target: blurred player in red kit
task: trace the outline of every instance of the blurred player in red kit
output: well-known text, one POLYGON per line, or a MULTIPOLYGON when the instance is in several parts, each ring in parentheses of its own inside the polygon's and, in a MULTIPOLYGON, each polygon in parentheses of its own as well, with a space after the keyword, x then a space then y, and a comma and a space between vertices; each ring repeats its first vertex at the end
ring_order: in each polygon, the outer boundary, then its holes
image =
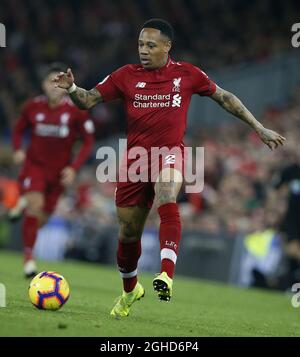
MULTIPOLYGON (((142 147, 149 151, 154 147, 183 148, 183 137, 185 132, 188 107, 193 94, 210 97, 225 109, 250 125, 257 133, 263 142, 272 149, 283 143, 285 139, 277 133, 262 126, 235 95, 219 87, 199 68, 187 62, 178 62, 172 59, 169 54, 173 39, 173 29, 169 23, 160 19, 151 19, 144 24, 138 38, 138 50, 141 64, 130 64, 120 68, 108 76, 93 89, 87 90, 77 87, 74 82, 74 77, 70 69, 65 73, 60 73, 54 80, 58 87, 67 89, 72 100, 79 108, 88 109, 100 102, 105 102, 119 98, 123 100, 126 108, 128 149, 142 147)), ((117 256, 117 262, 123 282, 123 292, 110 314, 118 318, 128 315, 132 304, 144 296, 144 289, 137 279, 137 270, 138 260, 141 254, 141 238, 145 222, 155 196, 160 220, 159 237, 160 241, 161 271, 153 280, 153 286, 160 300, 169 301, 172 295, 173 277, 181 235, 181 224, 176 199, 182 185, 183 177, 180 164, 183 158, 174 154, 164 157, 156 182, 122 182, 118 180, 116 194, 116 203, 120 226, 117 256)))
POLYGON ((90 155, 93 145, 93 136, 94 128, 93 123, 88 117, 88 112, 77 108, 66 94, 65 90, 54 87, 52 79, 65 68, 63 64, 53 63, 43 71, 42 87, 44 94, 26 102, 17 121, 13 131, 14 163, 23 165, 21 171, 19 179, 22 196, 26 203, 22 230, 24 250, 24 272, 27 277, 35 276, 37 269, 33 254, 34 245, 39 227, 46 223, 49 216, 54 210, 58 199, 66 187, 70 186, 74 181, 77 171, 90 155), (80 149, 76 156, 72 159, 72 151, 74 144, 80 138, 83 142, 80 149), (22 139, 27 130, 30 134, 30 142, 26 151, 22 147, 22 139))

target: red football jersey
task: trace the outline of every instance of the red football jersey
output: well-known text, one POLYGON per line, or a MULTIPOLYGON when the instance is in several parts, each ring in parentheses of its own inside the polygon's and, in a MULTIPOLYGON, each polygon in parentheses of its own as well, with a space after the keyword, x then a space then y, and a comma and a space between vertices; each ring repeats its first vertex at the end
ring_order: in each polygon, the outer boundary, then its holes
POLYGON ((21 148, 23 135, 26 130, 29 130, 31 135, 26 157, 26 163, 32 163, 43 167, 43 170, 58 172, 66 166, 71 165, 74 169, 78 169, 90 155, 92 149, 94 128, 92 120, 88 119, 88 111, 79 110, 68 97, 64 97, 59 106, 51 109, 45 96, 39 96, 25 103, 20 116, 17 121, 13 133, 13 147, 16 150, 21 148), (75 158, 72 159, 72 153, 73 145, 78 138, 84 141, 81 148, 75 158))
POLYGON ((149 150, 153 147, 160 147, 165 146, 169 147, 178 146, 182 143, 186 127, 186 119, 191 96, 196 93, 202 96, 209 96, 216 92, 216 84, 208 78, 206 74, 197 67, 187 62, 175 62, 170 57, 164 67, 154 70, 146 70, 140 65, 135 65, 131 64, 120 68, 107 77, 102 81, 96 87, 105 101, 121 98, 124 100, 127 119, 127 149, 137 146, 141 146, 149 150))

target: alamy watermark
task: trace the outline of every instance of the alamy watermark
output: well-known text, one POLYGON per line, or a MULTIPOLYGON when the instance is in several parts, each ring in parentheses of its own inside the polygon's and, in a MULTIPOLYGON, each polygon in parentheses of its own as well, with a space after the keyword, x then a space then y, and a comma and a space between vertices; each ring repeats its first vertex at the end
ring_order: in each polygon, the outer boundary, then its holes
POLYGON ((6 47, 6 29, 4 24, 0 23, 0 47, 6 47))
POLYGON ((4 284, 0 283, 0 308, 6 307, 6 289, 4 284))
POLYGON ((294 23, 292 26, 291 31, 295 34, 292 37, 291 42, 293 47, 295 48, 299 48, 300 46, 300 23, 294 23))
POLYGON ((300 283, 295 283, 294 285, 293 283, 291 290, 294 294, 291 299, 291 303, 294 308, 298 308, 300 305, 300 300, 299 302, 300 294, 300 283))
POLYGON ((110 182, 130 182, 134 183, 141 182, 169 182, 170 180, 176 182, 185 182, 185 193, 199 193, 203 191, 204 185, 204 147, 183 147, 183 145, 177 146, 171 148, 165 147, 153 147, 147 150, 142 147, 134 147, 127 149, 127 139, 119 139, 119 145, 118 150, 108 146, 101 147, 97 150, 96 159, 102 160, 98 166, 96 172, 96 177, 99 183, 110 182))

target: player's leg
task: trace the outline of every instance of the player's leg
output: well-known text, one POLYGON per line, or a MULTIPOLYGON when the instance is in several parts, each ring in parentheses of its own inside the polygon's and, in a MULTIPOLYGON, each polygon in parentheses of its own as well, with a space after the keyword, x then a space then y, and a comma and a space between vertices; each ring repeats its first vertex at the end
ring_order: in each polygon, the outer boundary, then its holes
POLYGON ((52 215, 56 208, 57 203, 59 199, 64 191, 64 187, 58 182, 55 181, 47 186, 47 189, 45 193, 45 201, 43 213, 43 220, 40 222, 41 226, 47 223, 48 219, 52 215))
POLYGON ((117 213, 120 227, 119 232, 117 258, 117 262, 123 281, 124 291, 129 292, 133 290, 137 282, 137 268, 138 260, 141 254, 141 238, 146 219, 150 208, 134 206, 135 207, 117 207, 117 213))
POLYGON ((28 277, 34 276, 37 272, 37 267, 33 255, 33 251, 39 229, 46 224, 50 216, 54 210, 57 202, 64 188, 58 183, 55 182, 50 185, 47 185, 43 191, 30 191, 25 193, 24 197, 26 201, 26 208, 24 216, 23 227, 24 261, 25 259, 24 269, 25 275, 28 277))
POLYGON ((181 240, 181 226, 179 210, 176 202, 177 196, 181 188, 183 179, 180 171, 173 168, 164 168, 160 173, 159 177, 154 187, 156 200, 160 219, 159 237, 160 241, 161 267, 161 273, 154 279, 153 284, 154 288, 158 293, 159 299, 169 301, 171 297, 174 271, 178 253, 180 238, 181 240))
POLYGON ((144 289, 141 284, 138 283, 137 276, 137 267, 139 258, 141 254, 141 238, 144 226, 150 209, 146 207, 138 206, 134 206, 130 207, 117 207, 117 212, 120 225, 117 254, 117 263, 123 282, 123 292, 117 303, 111 311, 111 315, 118 318, 128 316, 131 305, 137 300, 144 296, 144 289))
POLYGON ((23 225, 22 230, 23 239, 24 255, 24 271, 26 276, 30 277, 34 275, 37 271, 36 265, 34 261, 33 254, 33 250, 37 235, 40 224, 43 222, 45 217, 43 211, 45 199, 43 192, 33 191, 24 194, 26 201, 26 209, 24 215, 23 225))
POLYGON ((293 284, 298 281, 299 277, 300 265, 300 223, 297 215, 294 211, 288 210, 282 222, 280 227, 283 234, 283 250, 286 262, 286 270, 284 274, 280 277, 281 287, 285 290, 290 290, 293 284))
POLYGON ((284 250, 286 257, 287 264, 286 285, 286 289, 291 289, 291 287, 294 283, 298 281, 299 277, 300 265, 300 241, 298 237, 296 236, 292 236, 294 237, 289 237, 287 242, 285 243, 284 250))

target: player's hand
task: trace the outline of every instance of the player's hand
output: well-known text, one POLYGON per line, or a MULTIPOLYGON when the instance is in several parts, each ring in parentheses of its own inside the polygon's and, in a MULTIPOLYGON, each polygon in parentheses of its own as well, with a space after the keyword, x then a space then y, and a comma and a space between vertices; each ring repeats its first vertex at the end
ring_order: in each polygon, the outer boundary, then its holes
POLYGON ((56 89, 57 88, 68 89, 71 87, 74 82, 74 77, 72 72, 70 68, 68 68, 67 72, 61 72, 55 76, 52 80, 55 84, 56 89))
POLYGON ((21 164, 25 161, 26 155, 24 150, 18 150, 14 152, 13 156, 13 160, 16 165, 20 165, 21 164))
POLYGON ((76 172, 75 171, 72 167, 68 166, 63 169, 61 173, 61 179, 60 181, 63 186, 67 187, 72 185, 74 181, 76 176, 76 172))
POLYGON ((286 138, 282 136, 276 132, 269 129, 263 128, 262 129, 258 131, 258 136, 259 134, 261 140, 272 150, 276 149, 279 145, 283 145, 286 139, 286 138))

